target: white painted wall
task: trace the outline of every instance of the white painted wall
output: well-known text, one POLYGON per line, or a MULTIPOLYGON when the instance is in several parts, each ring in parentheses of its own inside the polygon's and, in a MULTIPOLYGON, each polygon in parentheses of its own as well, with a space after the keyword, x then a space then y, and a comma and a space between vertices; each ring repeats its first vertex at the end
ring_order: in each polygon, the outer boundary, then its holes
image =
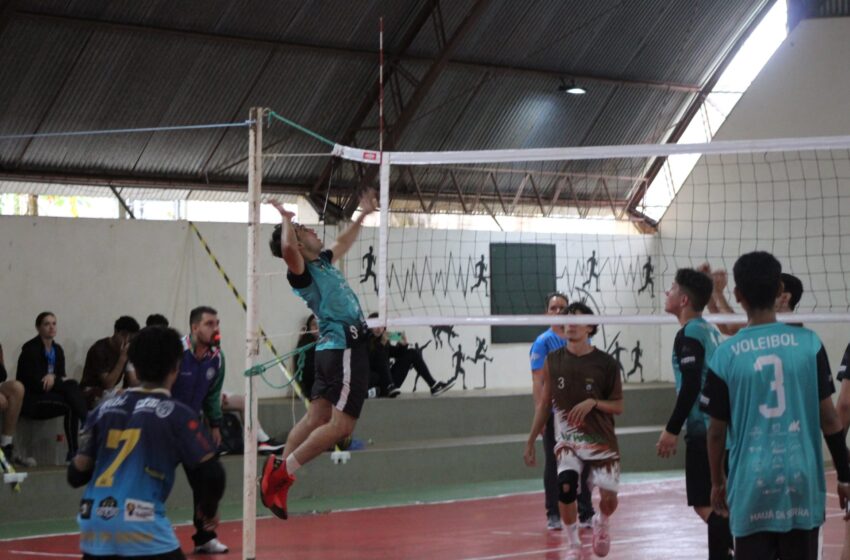
MULTIPOLYGON (((242 392, 244 313, 186 223, 14 217, 0 217, 0 268, 4 287, 0 295, 0 337, 10 371, 14 369, 21 344, 35 335, 34 318, 43 309, 56 313, 59 326, 58 342, 65 348, 69 374, 79 379, 88 347, 99 338, 111 334, 114 319, 123 314, 133 315, 141 323, 150 312, 164 313, 180 331, 187 331, 189 309, 202 303, 219 309, 222 324, 223 346, 229 362, 225 390, 242 392)), ((467 266, 485 254, 489 262, 489 242, 520 241, 556 244, 557 250, 558 288, 574 297, 587 296, 599 312, 628 313, 652 311, 658 298, 634 295, 642 282, 640 269, 654 246, 653 237, 603 236, 526 235, 468 231, 404 230, 404 243, 391 243, 391 258, 399 273, 428 257, 434 271, 448 269, 450 253, 462 274, 450 279, 448 291, 423 289, 421 295, 410 289, 405 301, 400 301, 398 284, 393 284, 394 314, 436 313, 448 316, 489 313, 489 301, 481 288, 470 292, 474 279, 467 266), (601 292, 581 290, 592 249, 597 251, 601 292)), ((292 350, 308 309, 290 290, 283 274, 282 263, 267 254, 264 242, 260 264, 261 323, 280 353, 292 350)), ((459 342, 468 356, 474 355, 476 337, 487 338, 493 363, 487 363, 487 387, 528 387, 528 345, 489 345, 489 328, 458 328, 459 342)), ((239 292, 245 294, 246 228, 240 224, 197 224, 239 292)), ((646 380, 658 379, 658 358, 650 349, 658 346, 656 329, 606 329, 596 337, 595 344, 606 349, 615 340, 625 349, 620 356, 627 370, 632 368, 630 352, 639 338, 645 351, 642 361, 646 380)), ((342 266, 368 313, 378 307, 371 282, 361 283, 362 257, 370 244, 376 247, 377 229, 366 228, 342 266)), ((454 373, 449 345, 438 350, 434 341, 425 349, 425 357, 437 379, 446 379, 454 373)), ((469 388, 484 385, 484 361, 464 363, 469 388)), ((429 328, 411 328, 406 330, 411 343, 424 344, 433 337, 429 328)), ((260 396, 281 395, 282 391, 261 387, 260 396)), ((319 233, 332 240, 336 229, 319 227, 319 233)), ((275 385, 284 381, 276 370, 269 375, 275 385)), ((402 231, 393 229, 393 240, 401 240, 402 231)), ((411 390, 414 376, 410 377, 405 390, 411 390)), ((264 228, 263 239, 270 235, 270 227, 264 228)), ((272 357, 264 348, 263 359, 272 357)))
MULTIPOLYGON (((772 251, 782 263, 784 269, 800 277, 806 289, 798 309, 802 311, 846 311, 850 306, 850 293, 845 272, 849 269, 850 224, 850 154, 844 151, 827 154, 776 154, 763 158, 725 156, 701 162, 661 221, 659 239, 664 286, 669 284, 677 267, 697 265, 706 259, 730 270, 739 254, 756 249, 772 251)), ((716 135, 717 140, 843 135, 850 133, 850 45, 850 18, 805 20, 793 31, 758 76, 716 135)), ((848 325, 813 326, 825 342, 833 369, 837 368, 850 335, 848 325)), ((668 355, 672 345, 672 328, 661 336, 661 354, 668 355)))

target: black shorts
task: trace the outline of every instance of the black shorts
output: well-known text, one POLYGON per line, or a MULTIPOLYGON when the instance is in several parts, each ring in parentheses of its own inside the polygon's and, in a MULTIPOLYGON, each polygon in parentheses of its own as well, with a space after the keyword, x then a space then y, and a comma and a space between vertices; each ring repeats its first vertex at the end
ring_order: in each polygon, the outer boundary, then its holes
POLYGON ((359 418, 367 394, 370 369, 369 363, 368 345, 364 336, 359 339, 348 343, 349 347, 344 350, 340 349, 334 349, 317 351, 315 355, 316 376, 311 394, 311 400, 322 398, 332 403, 335 408, 355 418, 359 418))
POLYGON ((686 437, 686 450, 685 466, 686 482, 687 504, 693 507, 705 507, 711 505, 711 478, 706 438, 701 436, 686 437))
POLYGON ((793 530, 785 533, 769 532, 761 532, 735 539, 735 560, 817 560, 820 556, 820 532, 818 527, 810 530, 793 530))
POLYGON ((127 559, 140 560, 186 560, 186 556, 182 552, 179 548, 168 553, 144 556, 128 556, 112 555, 106 556, 83 554, 83 560, 119 560, 127 558, 127 559))

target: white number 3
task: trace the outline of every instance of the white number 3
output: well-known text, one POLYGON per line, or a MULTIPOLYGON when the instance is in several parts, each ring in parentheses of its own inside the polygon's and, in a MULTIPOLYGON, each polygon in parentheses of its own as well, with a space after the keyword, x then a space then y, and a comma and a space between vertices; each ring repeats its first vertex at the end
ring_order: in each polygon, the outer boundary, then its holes
POLYGON ((784 380, 782 363, 780 358, 776 355, 765 355, 758 358, 754 365, 755 370, 760 372, 766 366, 772 366, 774 379, 770 385, 771 390, 776 392, 777 403, 777 407, 770 407, 765 404, 759 405, 759 412, 766 418, 776 418, 782 416, 786 408, 786 402, 783 382, 784 380))

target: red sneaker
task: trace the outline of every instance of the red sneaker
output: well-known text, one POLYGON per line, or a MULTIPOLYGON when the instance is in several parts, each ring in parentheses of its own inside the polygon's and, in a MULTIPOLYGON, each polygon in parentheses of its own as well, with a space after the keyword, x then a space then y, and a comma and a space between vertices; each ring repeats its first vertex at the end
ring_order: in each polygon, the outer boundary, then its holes
MULTIPOLYGON (((288 518, 287 505, 287 499, 288 491, 295 481, 295 477, 287 473, 287 478, 283 482, 279 489, 273 498, 273 503, 269 508, 275 516, 284 520, 288 518)), ((285 466, 283 469, 285 473, 285 466)))
POLYGON ((268 457, 264 466, 261 481, 261 497, 263 505, 268 508, 278 517, 283 519, 287 519, 286 504, 286 496, 288 489, 294 481, 294 477, 291 477, 286 470, 286 466, 284 461, 280 457, 272 455, 268 457), (282 500, 279 496, 282 490, 282 500))

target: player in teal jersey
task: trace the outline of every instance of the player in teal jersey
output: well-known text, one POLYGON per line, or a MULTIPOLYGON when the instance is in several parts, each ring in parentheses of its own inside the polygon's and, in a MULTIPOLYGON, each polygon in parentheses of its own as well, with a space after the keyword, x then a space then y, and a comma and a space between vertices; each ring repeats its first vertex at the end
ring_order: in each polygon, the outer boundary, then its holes
POLYGON ((732 541, 728 519, 712 512, 710 499, 711 483, 707 450, 706 433, 709 417, 699 409, 698 397, 705 382, 708 362, 720 342, 720 332, 702 317, 702 312, 712 295, 712 280, 708 275, 690 268, 678 269, 672 287, 666 292, 665 311, 676 316, 682 328, 678 331, 674 340, 672 362, 676 385, 677 399, 673 412, 656 445, 658 455, 667 458, 675 454, 680 432, 684 424, 686 431, 686 482, 687 502, 708 526, 709 560, 725 560, 729 558, 732 541))
POLYGON ((356 239, 364 219, 378 207, 374 191, 369 188, 360 198, 361 215, 337 238, 331 249, 325 249, 323 242, 312 229, 292 221, 294 215, 277 202, 271 202, 281 214, 281 225, 275 229, 269 246, 274 257, 283 259, 287 267, 287 278, 295 293, 304 300, 318 320, 320 333, 315 355, 315 378, 307 412, 289 433, 282 456, 270 455, 264 467, 261 482, 261 496, 264 505, 280 518, 287 519, 287 492, 295 480, 294 474, 299 468, 351 434, 358 419, 367 394, 369 376, 368 329, 357 297, 340 271, 333 265, 348 252, 356 239))
POLYGON ((81 548, 85 560, 131 558, 157 560, 177 560, 184 559, 172 526, 165 514, 165 502, 173 485, 176 465, 183 463, 192 486, 198 493, 198 514, 206 531, 214 529, 217 523, 217 505, 224 491, 225 473, 215 455, 215 447, 206 429, 193 410, 171 397, 169 390, 177 378, 183 350, 179 334, 175 330, 159 327, 149 327, 140 331, 130 343, 128 354, 142 385, 102 402, 88 417, 80 442, 80 450, 68 466, 68 483, 75 488, 87 484, 77 517, 81 532, 81 548))
POLYGON ((842 427, 831 397, 834 389, 826 353, 817 335, 808 329, 777 323, 774 303, 781 290, 781 265, 770 253, 754 252, 741 256, 734 265, 735 296, 747 313, 749 325, 717 348, 711 359, 701 405, 712 418, 707 435, 712 484, 711 500, 715 513, 730 516, 730 527, 735 539, 735 560, 814 559, 819 557, 819 528, 824 523, 826 490, 820 432, 824 434, 839 480, 837 491, 842 509, 846 509, 850 495, 850 465, 842 427), (728 436, 729 474, 727 482, 723 467, 728 436))

